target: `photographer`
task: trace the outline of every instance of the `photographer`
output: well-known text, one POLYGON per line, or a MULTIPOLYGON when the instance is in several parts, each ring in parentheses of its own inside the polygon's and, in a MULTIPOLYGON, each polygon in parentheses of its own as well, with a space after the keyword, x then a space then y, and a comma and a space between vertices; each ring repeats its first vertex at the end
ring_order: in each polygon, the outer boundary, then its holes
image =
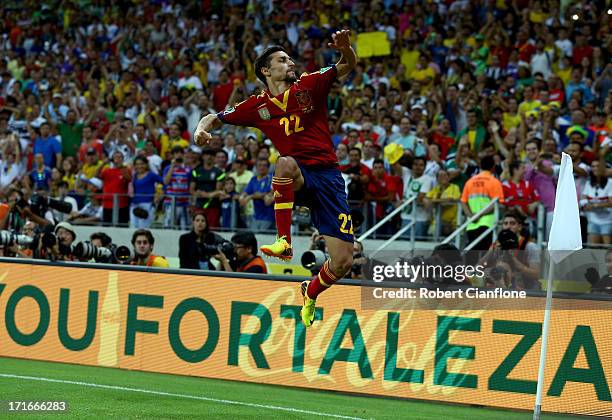
POLYGON ((130 264, 135 265, 151 267, 169 268, 169 265, 165 257, 152 254, 154 243, 154 238, 151 232, 145 229, 138 229, 133 234, 131 242, 134 248, 135 259, 130 264))
POLYGON ((192 230, 188 233, 182 235, 179 240, 179 250, 180 268, 211 270, 215 269, 214 265, 210 262, 210 258, 216 253, 216 247, 225 241, 222 237, 210 231, 206 215, 203 210, 195 210, 192 216, 192 230), (214 247, 212 251, 209 247, 214 247))
POLYGON ((33 244, 33 258, 38 259, 46 259, 50 261, 73 261, 77 260, 73 253, 73 245, 77 236, 72 225, 66 222, 61 222, 52 229, 52 225, 46 225, 41 235, 36 238, 33 244))
POLYGON ((355 240, 353 244, 353 264, 350 272, 345 275, 345 278, 358 279, 363 279, 363 271, 364 267, 367 263, 368 260, 366 256, 365 258, 363 245, 360 241, 355 240))
POLYGON ((495 266, 501 261, 509 265, 513 273, 520 277, 530 288, 538 288, 540 253, 539 249, 535 243, 529 241, 529 237, 524 233, 522 216, 516 211, 508 211, 502 221, 502 229, 498 236, 497 242, 493 243, 489 250, 482 259, 481 263, 491 266, 495 266))
POLYGON ((591 293, 601 293, 612 294, 612 249, 608 249, 605 255, 605 262, 607 273, 602 276, 601 277, 595 268, 589 268, 585 274, 585 278, 592 284, 591 293))
POLYGON ((0 220, 0 229, 5 229, 20 233, 23 227, 28 219, 41 226, 45 226, 52 223, 44 217, 44 212, 42 215, 36 214, 39 210, 37 206, 32 206, 24 197, 21 191, 12 187, 8 193, 8 210, 0 220))
POLYGON ((256 255, 258 247, 255 235, 251 232, 239 232, 233 235, 231 239, 233 246, 233 250, 235 257, 231 263, 223 251, 219 250, 219 253, 215 256, 221 263, 224 271, 231 272, 241 272, 267 274, 267 269, 264 261, 260 256, 256 255))

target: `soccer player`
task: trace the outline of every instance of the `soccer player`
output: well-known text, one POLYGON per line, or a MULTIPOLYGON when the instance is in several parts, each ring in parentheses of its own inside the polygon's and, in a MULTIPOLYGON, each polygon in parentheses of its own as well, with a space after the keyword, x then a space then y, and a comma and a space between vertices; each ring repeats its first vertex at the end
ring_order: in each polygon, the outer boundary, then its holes
POLYGON ((333 42, 328 45, 342 54, 338 63, 309 74, 304 74, 298 79, 293 61, 281 46, 268 47, 255 61, 256 76, 268 87, 260 95, 251 97, 233 107, 219 113, 206 115, 200 121, 193 136, 197 145, 207 144, 212 137, 210 131, 221 123, 257 127, 269 137, 281 155, 275 166, 275 175, 272 182, 275 201, 275 215, 278 237, 274 244, 261 246, 262 253, 288 261, 293 255, 290 233, 294 196, 299 205, 310 207, 312 222, 324 237, 329 250, 330 257, 313 280, 302 282, 300 290, 304 298, 301 314, 304 325, 310 326, 314 320, 316 300, 319 294, 345 275, 351 269, 354 236, 345 188, 328 128, 327 107, 326 99, 333 82, 351 72, 356 65, 356 55, 350 43, 350 30, 340 30, 332 35, 333 42))

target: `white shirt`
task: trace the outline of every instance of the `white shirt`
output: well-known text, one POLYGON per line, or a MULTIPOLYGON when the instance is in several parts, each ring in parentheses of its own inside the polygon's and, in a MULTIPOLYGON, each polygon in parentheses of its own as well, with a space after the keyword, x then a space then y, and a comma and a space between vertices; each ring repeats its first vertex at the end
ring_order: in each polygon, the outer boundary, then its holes
MULTIPOLYGON (((581 205, 589 204, 604 203, 608 201, 612 195, 612 180, 609 177, 605 187, 595 186, 592 185, 590 179, 586 184, 582 192, 580 202, 581 205)), ((612 207, 600 208, 584 212, 587 218, 589 224, 604 225, 612 223, 612 207)))
POLYGON ((65 221, 72 212, 78 212, 78 206, 76 201, 72 196, 67 196, 63 198, 57 197, 54 199, 65 202, 71 204, 71 209, 70 213, 63 213, 56 210, 52 209, 53 218, 58 222, 65 221))
POLYGON ((4 189, 10 185, 15 179, 19 177, 23 170, 23 167, 21 163, 15 163, 9 166, 8 162, 4 160, 0 162, 0 188, 4 189))
POLYGON ((565 39, 563 40, 559 40, 555 41, 555 46, 559 48, 565 56, 572 56, 573 52, 573 47, 572 43, 569 39, 565 39))
MULTIPOLYGON (((416 195, 417 196, 421 193, 427 194, 433 187, 434 183, 434 179, 427 175, 424 174, 417 178, 410 177, 407 183, 404 183, 404 198, 408 199, 416 195)), ((417 205, 416 212, 416 222, 425 222, 430 220, 429 212, 425 209, 423 205, 417 205)), ((401 214, 401 218, 405 220, 411 220, 412 205, 408 205, 401 214)))
POLYGON ((201 80, 196 75, 192 75, 191 77, 187 79, 183 78, 179 79, 178 84, 179 89, 186 87, 192 86, 197 90, 202 90, 203 86, 201 80))
POLYGON ((552 62, 550 55, 550 53, 546 51, 537 52, 532 55, 530 63, 531 67, 531 73, 534 74, 538 72, 542 73, 546 81, 548 79, 552 72, 551 68, 552 62))

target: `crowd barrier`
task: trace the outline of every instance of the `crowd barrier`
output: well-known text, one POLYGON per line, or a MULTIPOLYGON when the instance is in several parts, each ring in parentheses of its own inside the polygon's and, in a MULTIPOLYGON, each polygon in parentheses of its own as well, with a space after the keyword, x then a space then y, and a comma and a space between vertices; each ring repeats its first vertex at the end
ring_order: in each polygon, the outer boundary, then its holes
MULTIPOLYGON (((540 310, 361 310, 360 287, 354 284, 338 284, 320 296, 314 326, 305 330, 300 320, 301 298, 296 277, 251 278, 241 275, 202 274, 107 266, 0 260, 0 270, 0 356, 109 367, 384 396, 529 410, 534 408, 544 297, 529 297, 540 310)), ((612 336, 610 332, 610 301, 590 300, 583 310, 553 312, 544 391, 543 410, 549 412, 597 415, 612 415, 609 383, 612 373, 612 336)))

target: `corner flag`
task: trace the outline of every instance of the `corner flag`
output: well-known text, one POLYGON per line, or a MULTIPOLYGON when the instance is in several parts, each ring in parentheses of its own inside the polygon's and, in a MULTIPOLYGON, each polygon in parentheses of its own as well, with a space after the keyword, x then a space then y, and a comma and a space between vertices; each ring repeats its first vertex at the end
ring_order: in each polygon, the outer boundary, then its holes
POLYGON ((535 405, 533 420, 540 420, 542 396, 544 382, 545 364, 552 303, 552 282, 554 266, 575 251, 582 248, 581 230, 580 225, 578 201, 573 174, 573 167, 570 155, 562 153, 561 165, 555 199, 555 207, 552 224, 547 246, 550 256, 546 293, 546 302, 542 333, 542 339, 535 405))
POLYGON ((582 249, 582 245, 578 203, 573 173, 573 169, 571 157, 563 152, 557 187, 555 201, 555 207, 550 234, 548 241, 548 250, 555 263, 558 263, 569 255, 574 251, 582 249))

